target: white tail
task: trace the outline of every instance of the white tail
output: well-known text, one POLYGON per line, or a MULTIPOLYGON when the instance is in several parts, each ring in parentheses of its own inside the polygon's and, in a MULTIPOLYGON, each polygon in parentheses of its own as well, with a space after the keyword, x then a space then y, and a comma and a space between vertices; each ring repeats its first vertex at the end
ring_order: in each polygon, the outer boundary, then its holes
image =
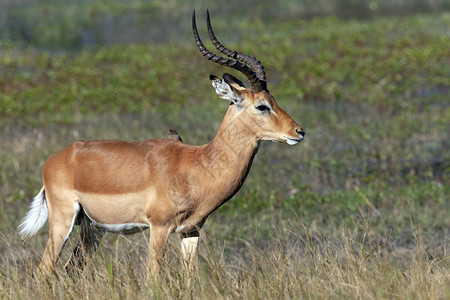
POLYGON ((43 186, 39 193, 34 197, 29 210, 24 218, 18 227, 20 236, 33 236, 39 229, 43 227, 48 217, 48 210, 45 197, 45 191, 43 186))

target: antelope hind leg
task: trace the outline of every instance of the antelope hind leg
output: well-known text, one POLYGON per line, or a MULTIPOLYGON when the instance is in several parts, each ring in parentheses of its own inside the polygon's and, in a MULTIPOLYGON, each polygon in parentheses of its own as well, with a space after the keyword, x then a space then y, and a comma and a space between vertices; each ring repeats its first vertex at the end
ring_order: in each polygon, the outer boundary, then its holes
POLYGON ((39 267, 42 272, 46 273, 53 269, 57 261, 65 243, 71 233, 81 206, 77 202, 72 208, 59 206, 57 210, 49 211, 49 239, 42 259, 39 267))
POLYGON ((91 221, 82 211, 79 218, 81 227, 80 232, 80 239, 75 247, 71 256, 66 263, 64 267, 69 272, 73 271, 73 269, 77 269, 81 270, 86 265, 85 256, 96 250, 104 233, 104 232, 91 227, 91 221))

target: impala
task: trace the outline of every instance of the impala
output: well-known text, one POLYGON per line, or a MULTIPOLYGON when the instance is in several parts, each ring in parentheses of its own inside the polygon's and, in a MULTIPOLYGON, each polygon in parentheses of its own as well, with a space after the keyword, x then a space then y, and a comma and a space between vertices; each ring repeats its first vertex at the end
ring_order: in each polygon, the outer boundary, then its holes
POLYGON ((303 130, 277 103, 267 88, 266 78, 263 66, 256 58, 226 48, 217 40, 212 29, 208 11, 206 17, 209 36, 216 49, 230 58, 215 55, 204 46, 198 34, 194 10, 192 17, 192 24, 194 39, 202 55, 214 62, 239 71, 245 75, 251 86, 247 89, 241 81, 229 74, 224 74, 222 80, 211 74, 210 79, 218 97, 231 102, 214 139, 208 144, 200 146, 189 145, 173 139, 159 139, 134 142, 109 140, 89 141, 78 141, 50 157, 43 166, 43 187, 33 200, 29 210, 19 227, 21 236, 33 236, 49 220, 49 239, 40 266, 40 270, 47 271, 53 268, 66 241, 75 225, 81 225, 81 246, 77 246, 74 253, 79 254, 81 249, 94 249, 105 232, 131 234, 150 228, 149 251, 149 267, 154 273, 159 271, 168 238, 171 233, 180 233, 183 254, 188 261, 194 264, 198 251, 200 229, 209 215, 236 194, 246 178, 262 140, 266 140, 294 145, 302 141, 305 134, 303 130))

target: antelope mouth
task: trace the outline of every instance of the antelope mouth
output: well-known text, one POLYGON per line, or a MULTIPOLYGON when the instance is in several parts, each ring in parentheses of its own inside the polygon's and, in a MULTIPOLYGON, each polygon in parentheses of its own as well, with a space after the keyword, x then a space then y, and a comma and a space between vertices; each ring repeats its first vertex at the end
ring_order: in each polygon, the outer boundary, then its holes
POLYGON ((304 137, 303 136, 299 138, 290 138, 286 137, 286 143, 289 145, 295 145, 299 143, 304 140, 304 137))

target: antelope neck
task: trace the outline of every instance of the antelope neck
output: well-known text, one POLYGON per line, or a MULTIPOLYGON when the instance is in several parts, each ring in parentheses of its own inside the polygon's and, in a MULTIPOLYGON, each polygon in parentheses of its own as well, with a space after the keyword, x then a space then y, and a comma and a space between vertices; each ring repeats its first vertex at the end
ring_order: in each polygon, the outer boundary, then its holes
POLYGON ((205 154, 209 162, 214 162, 213 171, 220 167, 219 174, 224 179, 228 178, 230 182, 239 181, 237 188, 241 186, 247 175, 252 163, 254 157, 258 150, 260 143, 257 138, 255 133, 252 129, 255 124, 250 124, 244 119, 240 113, 236 114, 234 110, 234 104, 228 110, 220 126, 216 136, 210 144, 206 145, 205 154))

